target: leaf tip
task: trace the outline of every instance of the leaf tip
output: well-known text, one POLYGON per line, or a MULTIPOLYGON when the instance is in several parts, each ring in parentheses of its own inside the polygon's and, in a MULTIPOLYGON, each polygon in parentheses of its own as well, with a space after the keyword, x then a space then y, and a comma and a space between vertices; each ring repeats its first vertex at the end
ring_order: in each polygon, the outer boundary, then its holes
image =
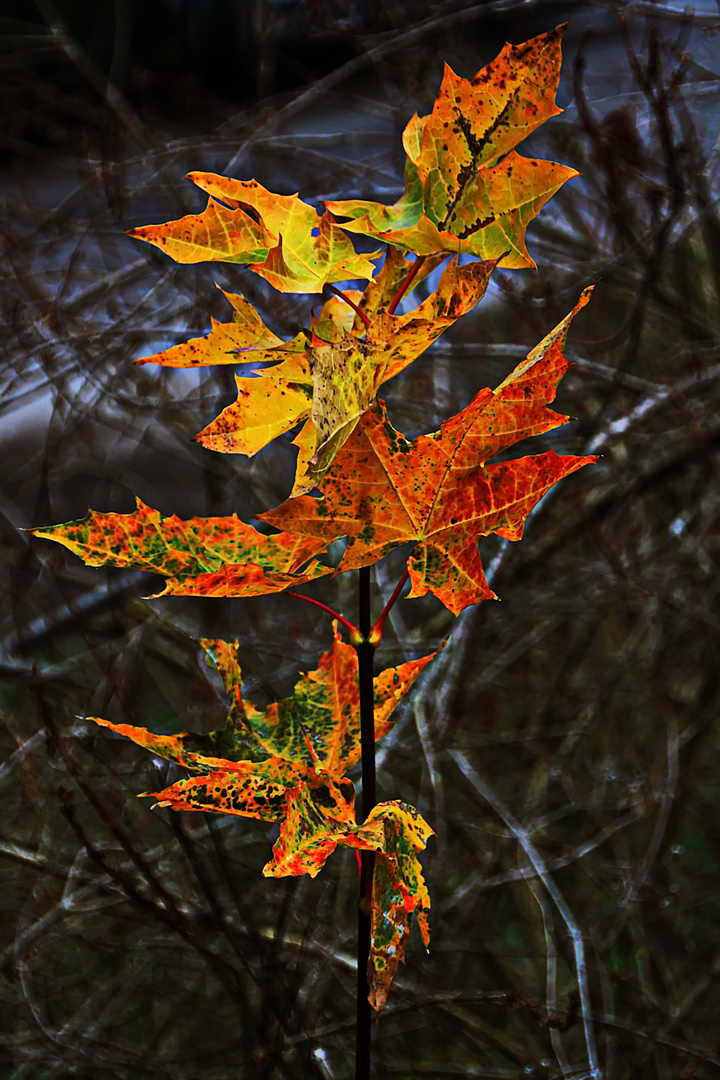
MULTIPOLYGON (((165 799, 159 799, 148 808, 154 811, 155 809, 172 806, 172 801, 165 799)), ((144 792, 139 794, 135 797, 142 798, 157 797, 160 793, 156 792, 144 792)))

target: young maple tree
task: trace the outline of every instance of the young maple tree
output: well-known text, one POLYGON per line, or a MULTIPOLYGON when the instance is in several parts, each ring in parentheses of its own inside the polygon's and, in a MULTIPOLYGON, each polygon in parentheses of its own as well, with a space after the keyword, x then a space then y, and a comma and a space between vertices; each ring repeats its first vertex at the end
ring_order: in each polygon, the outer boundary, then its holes
POLYGON ((355 848, 360 858, 357 1076, 369 1073, 369 1007, 383 1008, 415 915, 425 947, 429 942, 429 896, 418 857, 432 831, 416 809, 401 801, 375 802, 374 743, 393 727, 392 712, 435 653, 374 674, 373 659, 388 612, 410 579, 410 598, 432 592, 453 614, 494 595, 485 578, 477 539, 490 533, 519 541, 528 515, 555 482, 596 459, 547 453, 492 463, 501 450, 569 421, 550 408, 565 370, 564 342, 571 321, 590 297, 587 289, 571 312, 495 390, 481 389, 467 407, 432 433, 409 441, 389 420, 379 387, 413 362, 452 324, 481 300, 494 268, 534 267, 525 245, 526 226, 575 170, 552 162, 521 157, 514 147, 559 109, 556 104, 563 26, 518 46, 509 45, 472 79, 461 79, 447 66, 431 114, 412 118, 405 129, 405 194, 392 206, 361 200, 327 202, 322 214, 296 196, 275 195, 258 184, 201 172, 189 177, 210 196, 204 212, 129 233, 157 246, 178 262, 218 261, 244 264, 281 292, 330 293, 307 329, 283 342, 241 295, 224 293, 234 311, 230 323, 214 322, 210 333, 136 362, 181 367, 239 363, 257 365, 252 376, 237 377, 237 399, 196 436, 204 448, 252 456, 281 434, 296 429, 297 463, 292 493, 282 505, 256 516, 280 531, 268 536, 233 516, 184 520, 163 516, 138 500, 134 514, 89 512, 83 520, 33 530, 66 546, 88 564, 131 567, 164 575, 166 595, 250 597, 358 569, 360 617, 357 626, 333 610, 334 644, 298 682, 291 697, 260 710, 242 698, 238 642, 201 641, 209 662, 217 668, 230 698, 227 726, 217 733, 164 735, 94 717, 93 721, 186 768, 192 775, 152 795, 161 806, 239 815, 279 823, 280 830, 264 875, 316 875, 337 845, 355 848), (396 547, 413 541, 406 570, 380 616, 372 625, 369 568, 396 547), (446 267, 424 301, 400 314, 398 304, 444 263, 446 267), (386 244, 384 260, 356 253, 348 233, 362 233, 386 244), (358 821, 350 770, 362 761, 363 801, 358 821), (322 558, 340 537, 347 545, 338 566, 322 558), (339 289, 338 284, 365 279, 365 290, 339 289))

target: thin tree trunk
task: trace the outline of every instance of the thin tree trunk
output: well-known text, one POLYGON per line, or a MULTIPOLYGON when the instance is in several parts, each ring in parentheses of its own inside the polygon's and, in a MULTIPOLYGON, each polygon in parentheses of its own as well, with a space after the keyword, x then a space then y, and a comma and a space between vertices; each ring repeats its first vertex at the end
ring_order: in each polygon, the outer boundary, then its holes
MULTIPOLYGON (((356 648, 358 658, 362 759, 362 822, 366 819, 376 803, 374 711, 373 698, 373 660, 375 648, 367 639, 371 628, 370 567, 359 569, 359 628, 364 640, 356 648)), ((369 991, 367 973, 371 935, 371 908, 374 853, 362 850, 358 912, 358 946, 356 1051, 356 1080, 369 1080, 371 1059, 371 1007, 368 999, 369 991)))

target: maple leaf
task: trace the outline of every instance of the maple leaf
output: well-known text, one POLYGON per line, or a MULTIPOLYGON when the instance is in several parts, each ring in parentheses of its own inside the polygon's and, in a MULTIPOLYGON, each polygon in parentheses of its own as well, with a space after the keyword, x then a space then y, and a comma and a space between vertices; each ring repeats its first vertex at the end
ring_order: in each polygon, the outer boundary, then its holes
MULTIPOLYGON (((321 655, 316 669, 301 676, 291 696, 260 711, 242 698, 240 665, 238 658, 239 644, 207 639, 200 642, 211 664, 217 668, 229 695, 231 704, 226 727, 220 731, 204 735, 186 733, 170 736, 152 734, 143 728, 114 724, 95 718, 96 722, 122 734, 159 755, 194 770, 248 760, 255 761, 272 757, 295 763, 305 774, 320 771, 340 778, 360 760, 360 720, 357 653, 353 647, 343 642, 334 623, 333 647, 321 655)), ((382 672, 374 678, 374 716, 376 741, 393 728, 392 713, 415 680, 434 656, 436 652, 382 672)))
POLYGON ((35 535, 58 542, 92 566, 112 565, 160 574, 167 578, 165 590, 157 595, 251 596, 277 592, 328 574, 330 570, 312 558, 325 548, 324 542, 283 533, 267 537, 233 515, 226 517, 194 518, 184 521, 176 516, 164 517, 137 498, 137 510, 129 514, 89 512, 85 518, 63 524, 29 530, 35 535))
POLYGON ((506 45, 495 60, 469 80, 458 77, 447 64, 441 86, 430 116, 412 116, 402 139, 407 156, 404 195, 392 207, 366 200, 327 201, 326 205, 335 215, 351 218, 343 227, 426 256, 440 251, 472 254, 484 259, 502 258, 506 268, 535 266, 525 246, 526 227, 561 185, 578 173, 571 168, 548 161, 522 158, 513 148, 543 122, 562 111, 555 104, 561 61, 561 41, 565 25, 518 46, 506 45))
POLYGON ((390 424, 381 399, 365 415, 324 478, 322 498, 291 498, 276 509, 258 516, 281 529, 330 542, 342 536, 350 538, 338 572, 372 564, 402 543, 417 542, 408 563, 413 598, 431 591, 456 615, 467 605, 495 596, 486 581, 477 545, 478 536, 493 533, 513 541, 521 538, 526 517, 556 481, 597 459, 593 457, 558 456, 553 452, 487 465, 488 459, 526 437, 550 430, 570 420, 547 407, 555 398, 557 384, 568 366, 563 347, 568 328, 576 313, 587 303, 591 290, 586 290, 571 313, 544 339, 495 391, 482 389, 467 408, 441 425, 439 431, 409 441, 390 424))
MULTIPOLYGON (((200 640, 209 663, 218 669, 231 701, 225 728, 215 732, 160 735, 138 726, 115 724, 98 717, 88 718, 162 757, 200 774, 181 780, 160 791, 145 793, 172 809, 226 813, 280 823, 280 832, 264 876, 316 875, 337 845, 376 851, 372 913, 372 935, 369 968, 370 1001, 378 1011, 382 1007, 408 938, 411 914, 415 910, 425 948, 429 943, 429 897, 417 856, 433 831, 414 808, 396 801, 377 804, 362 826, 355 823, 353 783, 343 775, 358 762, 361 752, 357 651, 342 641, 335 622, 333 647, 321 655, 317 669, 302 675, 290 697, 260 710, 243 700, 238 641, 200 640)), ((393 710, 436 653, 385 670, 374 678, 374 716, 376 741, 393 728, 393 710)))
POLYGON ((299 335, 291 342, 284 342, 265 325, 255 309, 243 296, 220 289, 233 308, 232 322, 222 323, 212 317, 212 330, 210 334, 195 338, 166 350, 137 359, 136 364, 153 364, 181 368, 239 363, 239 352, 249 351, 251 362, 278 361, 283 354, 278 356, 276 349, 300 351, 304 348, 304 339, 299 335))
POLYGON ((417 853, 425 848, 427 840, 433 832, 415 808, 401 802, 378 804, 370 814, 365 824, 366 833, 375 821, 383 823, 383 852, 376 855, 373 876, 373 901, 371 915, 371 948, 368 965, 369 1001, 378 1012, 383 1006, 400 961, 404 961, 405 944, 409 935, 411 913, 415 912, 422 939, 427 951, 430 937, 429 922, 430 900, 417 853))
POLYGON ((396 317, 380 307, 362 339, 346 332, 328 344, 318 340, 311 349, 313 388, 312 419, 316 434, 315 454, 304 477, 297 478, 293 491, 296 496, 319 485, 340 449, 347 441, 365 411, 375 399, 380 385, 402 371, 438 339, 443 331, 478 303, 484 295, 495 261, 481 262, 459 267, 456 259, 452 259, 434 292, 413 311, 396 317))
MULTIPOLYGON (((218 668, 231 700, 226 728, 206 734, 157 735, 143 728, 90 717, 95 723, 115 731, 156 754, 196 772, 210 771, 150 794, 174 809, 209 810, 284 822, 267 875, 317 873, 331 850, 351 828, 350 846, 367 846, 371 843, 380 851, 386 848, 376 825, 357 837, 353 809, 354 785, 343 777, 361 758, 357 652, 341 640, 335 623, 333 647, 320 657, 318 668, 300 677, 292 696, 260 710, 242 699, 238 642, 201 640, 209 661, 218 668)), ((394 709, 436 652, 381 672, 374 680, 374 716, 376 741, 392 729, 394 709)))
POLYGON ((277 436, 306 420, 298 442, 300 448, 293 494, 298 496, 318 485, 365 410, 373 403, 380 385, 406 368, 463 314, 472 309, 483 296, 496 261, 480 262, 460 267, 454 258, 445 269, 436 290, 414 310, 402 315, 388 314, 388 308, 409 266, 403 256, 390 249, 382 270, 356 303, 365 316, 373 315, 367 328, 361 317, 342 319, 340 311, 326 304, 310 329, 303 354, 294 352, 276 366, 260 372, 257 378, 236 377, 239 397, 196 437, 205 447, 224 452, 253 454, 277 436))
MULTIPOLYGON (((317 318, 312 319, 309 331, 302 331, 289 341, 267 348, 254 346, 236 351, 232 358, 234 363, 257 364, 274 361, 273 366, 255 370, 254 377, 236 376, 238 399, 195 437, 206 448, 228 453, 241 453, 252 456, 278 436, 290 430, 309 415, 312 407, 313 385, 311 363, 307 353, 308 344, 313 335, 331 336, 336 329, 341 331, 352 326, 354 311, 341 298, 333 296, 324 303, 317 318)), ((347 290, 350 299, 361 296, 357 290, 347 290)), ((152 356, 148 361, 164 363, 152 356)), ((218 326, 209 337, 217 334, 218 326)), ((212 356, 209 345, 206 352, 212 356)))
POLYGON ((390 986, 404 955, 413 911, 416 916, 422 939, 427 951, 430 938, 429 918, 430 898, 417 854, 424 848, 433 831, 415 808, 399 800, 377 803, 361 826, 356 826, 349 802, 348 780, 340 783, 330 781, 323 792, 300 783, 288 793, 288 812, 273 850, 274 856, 262 872, 267 876, 283 876, 308 872, 314 876, 337 845, 375 851, 371 912, 371 934, 367 973, 370 1005, 378 1012, 384 1007, 390 986))
MULTIPOLYGON (((389 249, 382 268, 363 293, 348 289, 344 295, 373 321, 367 334, 363 318, 337 295, 327 299, 308 329, 284 343, 267 328, 252 307, 240 296, 224 292, 235 311, 231 323, 214 322, 210 334, 136 361, 178 367, 234 363, 275 365, 256 369, 253 376, 236 376, 238 398, 195 437, 206 449, 252 456, 280 435, 305 422, 294 442, 299 448, 293 495, 310 490, 317 484, 364 409, 373 401, 378 387, 414 360, 453 322, 477 303, 483 294, 495 262, 459 269, 454 262, 446 269, 437 292, 407 316, 388 315, 386 311, 412 267, 398 250, 389 249)), ((445 259, 443 255, 425 261, 415 275, 408 293, 445 259)))
POLYGON ((138 227, 127 234, 153 244, 179 263, 216 261, 245 264, 282 292, 318 293, 330 282, 370 278, 375 269, 370 256, 356 254, 350 240, 328 211, 320 215, 296 194, 288 196, 271 193, 255 180, 239 181, 210 173, 194 172, 187 176, 211 197, 204 212, 162 224, 138 227))

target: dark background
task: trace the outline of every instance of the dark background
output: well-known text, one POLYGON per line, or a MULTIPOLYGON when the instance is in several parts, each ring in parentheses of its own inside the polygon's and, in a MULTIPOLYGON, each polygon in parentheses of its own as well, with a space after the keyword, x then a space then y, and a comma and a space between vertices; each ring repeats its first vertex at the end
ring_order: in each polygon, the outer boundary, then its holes
MULTIPOLYGON (((81 719, 91 714, 168 731, 218 728, 226 708, 199 655, 198 636, 240 637, 247 692, 258 704, 283 696, 330 642, 329 619, 283 595, 247 601, 144 600, 160 579, 85 567, 61 548, 17 530, 103 511, 130 512, 135 494, 167 515, 252 514, 280 503, 288 494, 293 454, 285 439, 251 459, 212 454, 189 440, 235 397, 231 368, 191 374, 131 363, 230 316, 214 282, 247 295, 277 332, 292 336, 317 299, 276 294, 244 269, 218 264, 180 267, 123 234, 128 228, 202 209, 204 198, 182 177, 190 169, 223 172, 312 200, 358 196, 390 201, 402 191, 401 131, 413 111, 429 112, 446 59, 463 76, 473 75, 509 40, 517 44, 571 16, 558 100, 566 110, 521 148, 581 170, 531 225, 528 240, 538 271, 498 272, 486 300, 385 391, 393 423, 409 435, 432 430, 486 385, 494 386, 571 309, 585 285, 597 284, 592 301, 573 323, 558 407, 578 420, 523 451, 600 452, 600 461, 559 485, 531 517, 522 544, 481 541, 498 602, 467 610, 457 621, 432 597, 397 605, 377 660, 384 667, 431 650, 451 630, 451 643, 409 699, 379 755, 379 795, 416 804, 436 831, 424 859, 433 902, 430 956, 414 938, 374 1035, 376 1077, 587 1077, 595 1060, 608 1080, 720 1076, 720 878, 718 684, 720 241, 718 166, 720 27, 718 4, 602 3, 459 3, 281 0, 99 3, 42 0, 0 4, 1 376, 0 621, 0 1075, 13 1079, 341 1080, 352 1075, 356 874, 353 853, 337 851, 318 879, 264 880, 273 829, 246 819, 170 813, 133 797, 178 775, 148 754, 81 719), (588 986, 590 1008, 579 1007, 578 973, 588 986)), ((354 583, 348 575, 313 592, 354 618, 354 583)), ((399 552, 376 567, 377 608, 403 570, 399 552)))

